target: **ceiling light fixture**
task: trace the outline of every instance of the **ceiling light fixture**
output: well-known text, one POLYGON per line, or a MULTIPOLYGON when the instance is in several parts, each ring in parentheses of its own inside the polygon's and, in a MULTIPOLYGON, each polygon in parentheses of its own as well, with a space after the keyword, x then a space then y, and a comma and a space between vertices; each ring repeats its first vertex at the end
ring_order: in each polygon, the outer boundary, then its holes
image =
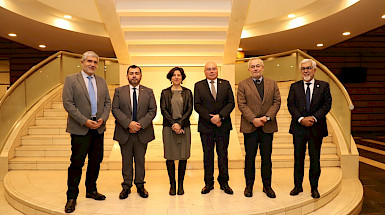
POLYGON ((350 32, 345 32, 341 35, 347 36, 351 34, 350 32))
POLYGON ((242 48, 238 48, 238 51, 242 51, 243 49, 242 48))
POLYGON ((294 18, 295 16, 295 14, 290 14, 289 13, 288 18, 294 18))
POLYGON ((18 35, 14 33, 9 33, 8 35, 12 37, 16 37, 18 35))
POLYGON ((69 19, 73 18, 72 17, 71 15, 64 15, 64 18, 69 19))
POLYGON ((381 18, 384 18, 385 20, 385 14, 381 16, 383 17, 381 18))
POLYGON ((316 45, 318 46, 316 47, 321 47, 325 44, 320 43, 316 45))
POLYGON ((46 45, 39 45, 40 48, 46 48, 46 45))

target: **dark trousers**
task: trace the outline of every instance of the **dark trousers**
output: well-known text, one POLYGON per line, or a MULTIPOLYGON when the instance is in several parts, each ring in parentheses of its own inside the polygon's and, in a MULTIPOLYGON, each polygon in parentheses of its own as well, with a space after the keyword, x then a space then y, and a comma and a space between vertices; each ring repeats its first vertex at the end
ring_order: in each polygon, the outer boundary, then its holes
POLYGON ((121 184, 123 189, 127 189, 131 188, 133 180, 133 162, 135 162, 135 177, 134 182, 137 187, 142 185, 146 182, 144 181, 145 175, 145 156, 147 147, 147 143, 142 143, 139 139, 137 134, 130 134, 128 141, 124 144, 120 144, 121 149, 122 161, 122 169, 123 181, 121 184))
POLYGON ((218 158, 218 162, 219 174, 217 180, 222 185, 227 184, 229 180, 228 167, 228 151, 227 151, 229 143, 229 133, 224 133, 215 131, 212 133, 200 133, 204 155, 204 180, 206 185, 214 185, 214 148, 216 144, 216 150, 218 158))
POLYGON ((302 187, 302 185, 304 174, 304 164, 306 148, 306 143, 308 143, 308 148, 310 160, 309 178, 311 187, 313 189, 317 189, 318 185, 318 181, 321 173, 320 160, 320 156, 322 141, 323 137, 315 136, 310 133, 312 132, 305 132, 305 135, 293 135, 294 151, 294 156, 295 160, 294 167, 294 183, 296 187, 302 187))
POLYGON ((71 163, 68 169, 68 179, 67 183, 68 187, 67 194, 67 199, 77 199, 79 191, 78 187, 81 179, 82 171, 87 154, 88 154, 88 164, 87 168, 85 184, 86 188, 86 192, 92 192, 97 190, 96 183, 99 173, 100 168, 100 164, 103 159, 103 151, 104 133, 100 134, 95 130, 90 129, 86 135, 77 135, 71 134, 71 148, 72 154, 70 159, 71 163))
POLYGON ((271 156, 272 150, 273 133, 264 133, 261 128, 251 133, 244 133, 244 143, 246 155, 245 158, 245 168, 244 173, 246 181, 246 186, 253 186, 255 179, 255 160, 258 149, 258 145, 260 149, 261 161, 261 174, 263 186, 267 187, 271 187, 272 165, 271 156))

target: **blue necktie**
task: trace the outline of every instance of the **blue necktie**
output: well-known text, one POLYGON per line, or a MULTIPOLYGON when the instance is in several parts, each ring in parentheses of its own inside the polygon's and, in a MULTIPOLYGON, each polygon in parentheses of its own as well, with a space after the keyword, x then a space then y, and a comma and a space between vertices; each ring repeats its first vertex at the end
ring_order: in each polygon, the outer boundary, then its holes
POLYGON ((306 93, 306 108, 307 112, 310 112, 310 102, 311 104, 310 95, 310 84, 312 83, 305 83, 307 84, 306 93))
POLYGON ((137 99, 136 92, 136 88, 133 88, 133 121, 137 121, 137 99))
POLYGON ((96 95, 94 87, 92 81, 91 82, 92 76, 88 76, 87 78, 89 79, 88 90, 90 100, 91 104, 91 116, 96 116, 97 110, 97 106, 96 95))

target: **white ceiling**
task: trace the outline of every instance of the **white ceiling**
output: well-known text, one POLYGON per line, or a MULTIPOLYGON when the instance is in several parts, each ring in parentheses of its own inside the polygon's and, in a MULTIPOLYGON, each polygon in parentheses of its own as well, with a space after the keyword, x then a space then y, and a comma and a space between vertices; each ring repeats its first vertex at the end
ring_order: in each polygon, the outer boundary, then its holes
MULTIPOLYGON (((385 0, 256 0, 250 0, 246 23, 243 27, 242 39, 239 46, 249 55, 263 55, 295 49, 322 49, 343 41, 381 26, 385 24, 385 20, 380 17, 385 14, 385 0), (351 31, 351 36, 341 36, 344 31, 351 31), (297 14, 295 18, 287 18, 289 13, 297 14), (316 43, 323 43, 324 47, 316 47, 316 43)), ((47 44, 46 50, 66 50, 80 53, 84 50, 93 49, 99 52, 103 56, 113 56, 114 51, 107 32, 99 12, 102 8, 98 8, 97 0, 67 0, 63 1, 53 0, 0 0, 0 36, 36 48, 40 44, 47 44), (62 18, 66 13, 74 16, 70 21, 62 18), (19 36, 11 39, 7 34, 15 31, 19 36)), ((145 0, 143 6, 152 2, 153 5, 173 5, 173 2, 185 2, 186 5, 197 0, 145 0)), ((118 4, 129 4, 129 0, 113 0, 118 4)), ((198 0, 202 2, 216 2, 220 0, 198 0)), ((147 11, 147 13, 154 13, 154 11, 147 11)), ((159 8, 164 10, 168 8, 159 8)))

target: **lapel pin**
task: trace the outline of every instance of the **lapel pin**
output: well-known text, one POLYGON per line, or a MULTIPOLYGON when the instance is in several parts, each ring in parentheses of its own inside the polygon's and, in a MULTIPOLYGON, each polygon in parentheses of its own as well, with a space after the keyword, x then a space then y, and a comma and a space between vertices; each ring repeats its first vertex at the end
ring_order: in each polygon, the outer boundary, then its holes
POLYGON ((318 83, 316 87, 319 88, 319 87, 318 83))

